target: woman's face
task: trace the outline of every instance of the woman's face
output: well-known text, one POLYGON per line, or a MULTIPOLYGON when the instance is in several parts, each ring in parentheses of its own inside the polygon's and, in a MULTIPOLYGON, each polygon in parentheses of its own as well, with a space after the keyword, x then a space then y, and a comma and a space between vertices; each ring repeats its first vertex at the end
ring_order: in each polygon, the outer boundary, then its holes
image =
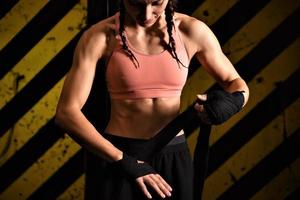
POLYGON ((123 0, 127 15, 136 23, 144 27, 149 27, 153 25, 162 14, 163 14, 169 0, 123 0))

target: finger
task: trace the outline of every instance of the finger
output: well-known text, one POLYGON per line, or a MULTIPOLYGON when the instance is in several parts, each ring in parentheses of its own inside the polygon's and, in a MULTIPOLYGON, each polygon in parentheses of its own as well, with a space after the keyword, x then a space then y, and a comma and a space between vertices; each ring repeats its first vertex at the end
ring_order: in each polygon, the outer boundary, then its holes
POLYGON ((167 187, 169 191, 172 191, 172 187, 158 174, 155 174, 156 177, 167 187))
POLYGON ((138 185, 143 192, 146 196, 147 198, 152 199, 152 197, 145 184, 143 180, 143 177, 140 177, 136 179, 136 180, 138 184, 138 185))
POLYGON ((170 189, 171 188, 161 177, 154 174, 151 175, 152 177, 156 182, 159 187, 163 192, 165 195, 170 196, 171 196, 170 189))
POLYGON ((156 182, 155 179, 154 179, 150 176, 145 176, 144 180, 147 184, 148 185, 149 185, 163 198, 167 197, 165 195, 156 182))
POLYGON ((207 94, 198 94, 197 96, 198 100, 203 101, 203 102, 207 100, 207 94))
POLYGON ((168 193, 169 193, 169 187, 167 183, 166 185, 166 183, 163 179, 158 176, 154 174, 149 175, 156 181, 156 183, 165 194, 168 193))

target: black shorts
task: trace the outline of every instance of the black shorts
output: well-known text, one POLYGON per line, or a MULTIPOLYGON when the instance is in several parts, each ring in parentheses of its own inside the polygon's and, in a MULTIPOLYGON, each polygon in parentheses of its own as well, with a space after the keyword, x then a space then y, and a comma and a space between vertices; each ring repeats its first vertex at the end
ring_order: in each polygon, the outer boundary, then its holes
MULTIPOLYGON (((99 157, 96 156, 91 153, 87 153, 86 161, 87 165, 86 164, 85 197, 86 200, 142 200, 147 199, 135 181, 136 180, 130 180, 123 174, 112 167, 112 165, 99 157)), ((171 197, 164 199, 183 200, 192 200, 193 196, 193 164, 186 140, 184 135, 182 135, 174 138, 157 154, 150 160, 146 160, 155 170, 159 174, 166 180, 173 189, 171 197)), ((125 152, 129 155, 134 156, 140 160, 142 160, 143 150, 143 144, 147 140, 127 138, 108 134, 103 134, 103 136, 119 149, 125 152)), ((153 199, 161 199, 155 191, 148 187, 153 199)))

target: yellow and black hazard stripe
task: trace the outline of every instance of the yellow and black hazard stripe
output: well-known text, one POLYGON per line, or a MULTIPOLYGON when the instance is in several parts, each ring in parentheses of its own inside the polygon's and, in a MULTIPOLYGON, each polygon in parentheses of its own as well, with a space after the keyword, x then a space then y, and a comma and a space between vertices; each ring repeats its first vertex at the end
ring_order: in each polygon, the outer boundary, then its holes
MULTIPOLYGON (((71 64, 71 60, 74 48, 85 26, 85 19, 87 14, 86 1, 55 1, 19 0, 0 21, 1 33, 1 78, 0 82, 1 88, 1 126, 1 144, 5 145, 9 138, 11 146, 1 158, 1 170, 0 192, 1 199, 26 199, 31 195, 58 170, 66 164, 80 150, 79 146, 53 125, 53 117, 57 100, 61 89, 62 81, 71 64)), ((78 177, 74 173, 67 186, 59 188, 60 192, 76 182, 71 180, 83 175, 83 162, 78 165, 74 165, 79 173, 78 177)))
MULTIPOLYGON (((299 21, 300 1, 264 0, 240 1, 236 0, 224 1, 213 0, 187 1, 181 0, 179 10, 205 21, 213 30, 220 42, 224 51, 249 86, 251 94, 248 104, 240 113, 221 126, 214 127, 211 136, 208 175, 204 188, 203 199, 292 199, 299 193, 300 183, 299 114, 300 107, 299 94, 299 83, 300 73, 299 68, 300 32, 296 28, 299 21)), ((75 46, 86 26, 85 21, 87 14, 87 0, 70 0, 66 1, 52 0, 0 0, 0 178, 0 199, 53 199, 82 199, 84 184, 84 153, 80 146, 54 125, 53 119, 55 108, 65 75, 70 67, 75 46)), ((183 109, 195 100, 195 95, 217 87, 215 82, 195 60, 191 63, 189 77, 182 98, 183 109)), ((198 132, 195 125, 186 130, 190 147, 193 151, 198 132)))
MULTIPOLYGON (((299 31, 295 31, 295 25, 299 19, 299 2, 292 2, 286 6, 283 1, 273 1, 252 2, 240 1, 233 5, 219 20, 222 28, 217 29, 218 21, 211 26, 216 33, 220 32, 219 38, 224 50, 235 65, 240 74, 249 84, 251 95, 248 105, 241 113, 222 126, 215 127, 212 135, 208 173, 204 193, 204 199, 243 199, 256 198, 255 193, 265 193, 260 195, 261 199, 280 199, 299 186, 299 181, 286 181, 278 185, 285 189, 275 192, 266 192, 265 188, 271 185, 270 181, 278 176, 279 172, 294 162, 299 156, 299 151, 291 148, 289 152, 294 157, 284 162, 285 155, 280 153, 277 145, 290 141, 281 137, 276 140, 269 134, 270 145, 265 141, 265 147, 272 146, 273 148, 267 152, 263 149, 251 155, 256 146, 262 146, 260 140, 270 132, 280 136, 284 135, 284 129, 263 131, 273 119, 284 114, 290 106, 299 111, 299 89, 296 82, 299 77, 299 62, 297 54, 299 47, 299 31), (267 15, 274 18, 263 28, 261 22, 267 23, 267 15), (230 18, 231 12, 236 13, 231 16, 239 16, 239 19, 230 18), (267 173, 269 167, 275 170, 271 173, 267 173), (234 28, 241 21, 242 27, 234 28), (249 162, 244 156, 252 156, 249 162), (226 37, 227 32, 233 34, 226 37), (225 37, 220 36, 225 31, 225 37), (257 4, 261 3, 258 10, 257 4), (266 173, 266 177, 260 174, 266 173), (234 26, 229 24, 234 22, 234 26), (236 29, 231 32, 231 28, 236 29), (252 145, 252 149, 247 146, 252 145), (247 10, 248 6, 252 8, 247 10)), ((188 88, 185 92, 187 99, 187 106, 194 98, 196 93, 202 90, 203 92, 213 87, 214 81, 198 68, 188 81, 188 88)), ((295 125, 296 128, 288 131, 292 135, 297 133, 298 127, 295 121, 282 121, 275 126, 286 124, 290 126, 295 125)), ((196 131, 190 137, 190 146, 194 147, 196 131)), ((297 176, 291 174, 287 175, 297 180, 297 176)), ((196 125, 186 132, 192 133, 196 125)))

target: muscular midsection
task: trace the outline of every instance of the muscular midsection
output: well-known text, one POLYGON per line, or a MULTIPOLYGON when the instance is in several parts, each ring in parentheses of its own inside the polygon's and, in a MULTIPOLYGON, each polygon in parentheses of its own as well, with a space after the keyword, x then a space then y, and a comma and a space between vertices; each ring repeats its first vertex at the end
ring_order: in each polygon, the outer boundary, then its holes
POLYGON ((150 99, 128 100, 111 100, 111 117, 105 132, 115 135, 134 138, 151 138, 169 122, 177 116, 180 110, 180 97, 174 97, 170 98, 160 98, 150 99))

